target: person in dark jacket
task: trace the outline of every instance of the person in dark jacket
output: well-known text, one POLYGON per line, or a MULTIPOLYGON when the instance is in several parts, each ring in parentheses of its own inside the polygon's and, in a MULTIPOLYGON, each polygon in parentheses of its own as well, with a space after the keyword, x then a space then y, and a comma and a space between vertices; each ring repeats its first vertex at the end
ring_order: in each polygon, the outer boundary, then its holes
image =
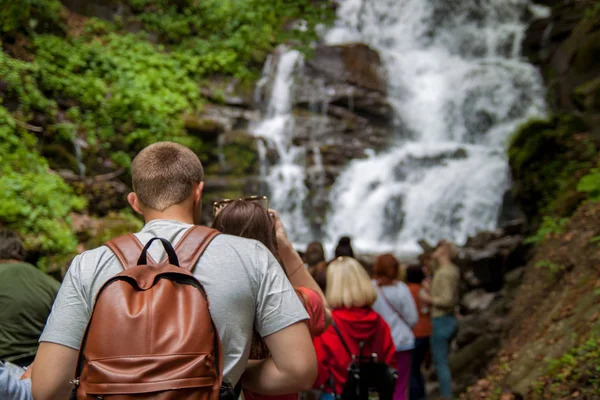
MULTIPOLYGON (((359 343, 364 341, 363 354, 377 354, 379 360, 391 366, 395 366, 395 347, 389 327, 383 318, 370 308, 377 298, 377 291, 373 286, 365 270, 359 262, 350 257, 339 257, 330 263, 327 272, 327 281, 326 298, 332 310, 333 320, 353 355, 360 355, 359 343)), ((340 395, 346 380, 348 367, 351 361, 351 357, 347 352, 333 327, 329 327, 321 336, 317 337, 314 341, 318 362, 318 377, 313 387, 321 388, 333 377, 334 388, 324 388, 326 392, 333 390, 340 395)))
POLYGON ((38 348, 38 340, 44 328, 49 313, 60 286, 60 283, 30 264, 23 261, 25 257, 25 251, 22 241, 16 233, 5 229, 0 229, 0 360, 7 361, 24 368, 33 362, 38 348))

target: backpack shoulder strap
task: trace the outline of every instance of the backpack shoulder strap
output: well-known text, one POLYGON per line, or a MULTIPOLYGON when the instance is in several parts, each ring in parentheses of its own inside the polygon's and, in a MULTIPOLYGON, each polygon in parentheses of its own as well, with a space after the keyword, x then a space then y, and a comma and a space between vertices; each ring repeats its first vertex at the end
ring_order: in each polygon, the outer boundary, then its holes
MULTIPOLYGON (((122 265, 124 269, 127 269, 136 266, 141 253, 143 249, 143 245, 133 233, 123 235, 112 239, 105 243, 105 244, 115 255, 122 265)), ((155 262, 150 256, 149 260, 149 264, 155 264, 155 262)))
POLYGON ((192 273, 199 259, 210 243, 220 232, 211 228, 200 226, 194 226, 189 229, 179 241, 175 247, 175 251, 179 260, 180 267, 184 268, 192 273))
POLYGON ((385 294, 382 287, 377 284, 375 284, 375 286, 379 294, 388 306, 401 320, 410 330, 411 326, 402 315, 394 306, 389 300, 385 294))
POLYGON ((343 337, 335 321, 335 320, 332 319, 332 326, 340 340, 343 346, 350 357, 353 358, 355 357, 351 351, 349 347, 343 337))

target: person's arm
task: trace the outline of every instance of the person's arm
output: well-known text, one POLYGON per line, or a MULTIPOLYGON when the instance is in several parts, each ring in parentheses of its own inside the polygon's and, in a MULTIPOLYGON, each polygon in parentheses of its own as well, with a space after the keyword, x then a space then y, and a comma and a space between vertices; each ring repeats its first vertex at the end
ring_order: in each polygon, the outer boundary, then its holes
POLYGON ((11 375, 4 364, 0 362, 0 399, 19 400, 33 400, 31 392, 31 380, 21 380, 16 377, 11 375))
POLYGON ((74 378, 77 361, 78 351, 69 347, 53 343, 45 342, 41 342, 34 362, 35 366, 32 372, 32 392, 35 400, 63 400, 68 399, 74 386, 69 382, 74 378))
POLYGON ((418 323, 419 317, 416 305, 412 295, 409 288, 404 284, 402 284, 402 294, 403 298, 402 305, 401 309, 402 315, 411 328, 415 326, 418 323))
POLYGON ((324 294, 312 276, 305 267, 302 259, 298 253, 294 248, 286 233, 284 226, 278 214, 275 210, 270 209, 268 213, 272 214, 275 226, 278 249, 280 257, 287 274, 288 278, 294 287, 306 287, 314 290, 322 296, 326 308, 328 308, 324 294))
POLYGON ((82 262, 85 253, 75 257, 63 281, 40 339, 40 345, 33 364, 32 377, 32 389, 35 400, 64 400, 68 398, 73 387, 69 382, 74 379, 79 348, 89 316, 89 308, 86 295, 80 278, 80 267, 82 263, 88 265, 96 261, 94 255, 82 262))
POLYGON ((297 392, 311 387, 316 375, 316 359, 310 333, 307 325, 308 315, 295 291, 272 253, 263 245, 257 242, 256 257, 254 263, 256 275, 253 276, 257 284, 256 300, 255 329, 263 339, 271 354, 267 359, 250 361, 242 382, 242 387, 253 392, 266 395, 274 395, 297 392))
POLYGON ((301 321, 263 338, 271 354, 269 358, 262 360, 250 360, 242 379, 242 387, 253 392, 265 395, 278 395, 308 390, 312 387, 317 375, 317 364, 315 352, 307 326, 301 321))

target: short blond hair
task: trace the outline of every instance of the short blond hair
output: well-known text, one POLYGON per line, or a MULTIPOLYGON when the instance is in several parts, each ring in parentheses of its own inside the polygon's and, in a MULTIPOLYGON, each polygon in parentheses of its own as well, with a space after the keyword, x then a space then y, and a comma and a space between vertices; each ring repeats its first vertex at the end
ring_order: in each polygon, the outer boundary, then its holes
POLYGON ((329 304, 332 308, 348 307, 360 307, 371 306, 377 299, 377 292, 364 268, 358 261, 351 257, 339 257, 330 263, 327 269, 327 278, 326 297, 329 304))
POLYGON ((155 210, 162 211, 171 206, 183 202, 191 193, 193 186, 204 179, 203 167, 197 155, 185 146, 171 142, 158 142, 143 149, 134 159, 132 163, 132 181, 133 189, 137 195, 140 202, 145 206, 155 210))

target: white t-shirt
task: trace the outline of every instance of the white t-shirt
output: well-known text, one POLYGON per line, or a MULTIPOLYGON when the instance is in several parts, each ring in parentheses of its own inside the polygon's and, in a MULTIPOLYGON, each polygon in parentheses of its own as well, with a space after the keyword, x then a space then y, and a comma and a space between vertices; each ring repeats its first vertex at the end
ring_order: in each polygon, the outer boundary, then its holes
MULTIPOLYGON (((262 337, 274 333, 308 317, 283 270, 269 250, 259 242, 234 236, 220 234, 212 241, 200 259, 193 273, 203 285, 209 298, 211 314, 220 335, 224 357, 224 375, 234 386, 244 371, 247 363, 254 327, 262 337)), ((63 281, 40 341, 55 343, 78 349, 91 313, 96 294, 106 281, 123 270, 115 255, 105 246, 84 252, 75 257, 63 281)), ((174 245, 192 225, 170 220, 152 220, 136 235, 144 245, 153 237, 163 237, 174 245)), ((148 251, 154 260, 161 260, 165 255, 162 244, 156 240, 148 251)))
POLYGON ((415 338, 411 328, 418 322, 418 314, 414 300, 407 285, 400 281, 390 285, 379 287, 374 279, 373 284, 378 290, 378 298, 372 307, 389 325, 394 342, 397 351, 404 351, 413 349, 415 338), (383 299, 381 293, 383 293, 391 305, 383 299), (398 317, 398 313, 402 314, 402 318, 398 317))

